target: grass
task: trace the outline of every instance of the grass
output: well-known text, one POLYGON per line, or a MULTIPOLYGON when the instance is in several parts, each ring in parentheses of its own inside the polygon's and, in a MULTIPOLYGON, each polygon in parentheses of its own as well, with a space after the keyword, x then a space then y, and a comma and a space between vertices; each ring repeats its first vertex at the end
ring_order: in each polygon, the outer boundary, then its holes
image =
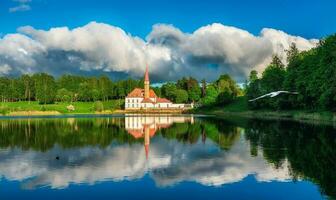
MULTIPOLYGON (((61 102, 57 102, 53 104, 50 104, 42 105, 35 101, 27 102, 29 101, 21 101, 17 102, 2 102, 0 108, 0 113, 3 114, 10 114, 11 112, 34 111, 56 111, 62 114, 74 114, 95 113, 94 104, 94 102, 75 102, 71 103, 61 102), (71 104, 71 105, 74 105, 75 109, 74 111, 68 111, 66 107, 71 104)), ((104 111, 109 111, 113 112, 114 110, 121 109, 121 106, 124 102, 124 100, 108 100, 110 101, 106 101, 102 102, 103 104, 104 111)))
POLYGON ((251 118, 274 119, 285 119, 299 121, 322 122, 336 122, 336 114, 328 111, 318 111, 296 110, 283 110, 279 111, 271 110, 251 110, 248 108, 247 101, 246 97, 238 97, 235 101, 227 105, 223 106, 207 107, 203 107, 192 111, 195 113, 207 114, 211 114, 219 116, 235 116, 251 118))

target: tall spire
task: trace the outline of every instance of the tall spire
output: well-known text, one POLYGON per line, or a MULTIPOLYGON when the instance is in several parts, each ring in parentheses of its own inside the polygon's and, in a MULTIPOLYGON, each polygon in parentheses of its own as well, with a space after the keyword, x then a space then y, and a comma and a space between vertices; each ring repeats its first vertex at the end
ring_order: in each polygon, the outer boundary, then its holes
POLYGON ((150 97, 149 92, 150 91, 149 88, 150 87, 149 84, 150 86, 148 71, 148 65, 147 63, 146 68, 144 80, 144 98, 146 98, 146 99, 150 97))
POLYGON ((146 66, 145 76, 144 79, 145 81, 149 81, 148 68, 148 63, 146 66))

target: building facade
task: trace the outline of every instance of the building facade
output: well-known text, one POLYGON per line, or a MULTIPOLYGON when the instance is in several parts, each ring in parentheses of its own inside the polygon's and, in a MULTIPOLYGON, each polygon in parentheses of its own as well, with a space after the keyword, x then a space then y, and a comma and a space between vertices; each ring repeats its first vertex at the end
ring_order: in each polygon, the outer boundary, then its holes
POLYGON ((161 98, 156 95, 154 91, 155 90, 150 89, 150 83, 148 69, 148 65, 146 68, 144 79, 144 88, 136 88, 127 95, 125 99, 125 109, 128 110, 134 110, 161 109, 161 110, 168 109, 188 109, 193 108, 193 104, 175 104, 173 103, 169 100, 165 98, 161 98))

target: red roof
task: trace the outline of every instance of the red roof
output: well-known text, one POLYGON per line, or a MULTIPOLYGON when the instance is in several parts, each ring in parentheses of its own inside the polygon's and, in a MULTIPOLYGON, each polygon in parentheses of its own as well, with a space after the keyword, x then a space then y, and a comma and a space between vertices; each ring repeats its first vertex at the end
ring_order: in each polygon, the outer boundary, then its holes
POLYGON ((143 89, 138 88, 134 88, 136 89, 132 89, 134 90, 130 92, 127 96, 128 97, 143 97, 144 93, 143 95, 144 92, 143 89))
POLYGON ((147 98, 144 98, 141 103, 154 103, 151 99, 147 98))
POLYGON ((159 98, 159 96, 156 100, 157 103, 171 103, 171 101, 165 98, 159 98))
POLYGON ((155 90, 150 89, 149 93, 149 97, 152 98, 156 98, 157 96, 154 91, 155 90))
MULTIPOLYGON (((128 94, 127 97, 142 98, 144 97, 144 89, 138 88, 136 88, 128 94)), ((157 96, 154 91, 155 90, 150 89, 149 93, 149 97, 152 98, 156 98, 157 96)))

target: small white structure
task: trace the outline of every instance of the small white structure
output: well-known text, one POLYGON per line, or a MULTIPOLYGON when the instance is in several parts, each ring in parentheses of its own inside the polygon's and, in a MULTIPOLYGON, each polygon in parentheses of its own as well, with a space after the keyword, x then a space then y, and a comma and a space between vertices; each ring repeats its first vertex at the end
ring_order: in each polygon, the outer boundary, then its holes
POLYGON ((127 95, 125 99, 125 109, 128 110, 152 109, 182 109, 180 110, 193 108, 193 104, 175 104, 173 103, 169 100, 165 98, 161 98, 157 96, 153 90, 149 88, 150 83, 149 80, 148 70, 148 66, 147 65, 146 69, 144 81, 144 89, 138 88, 136 88, 127 95))

